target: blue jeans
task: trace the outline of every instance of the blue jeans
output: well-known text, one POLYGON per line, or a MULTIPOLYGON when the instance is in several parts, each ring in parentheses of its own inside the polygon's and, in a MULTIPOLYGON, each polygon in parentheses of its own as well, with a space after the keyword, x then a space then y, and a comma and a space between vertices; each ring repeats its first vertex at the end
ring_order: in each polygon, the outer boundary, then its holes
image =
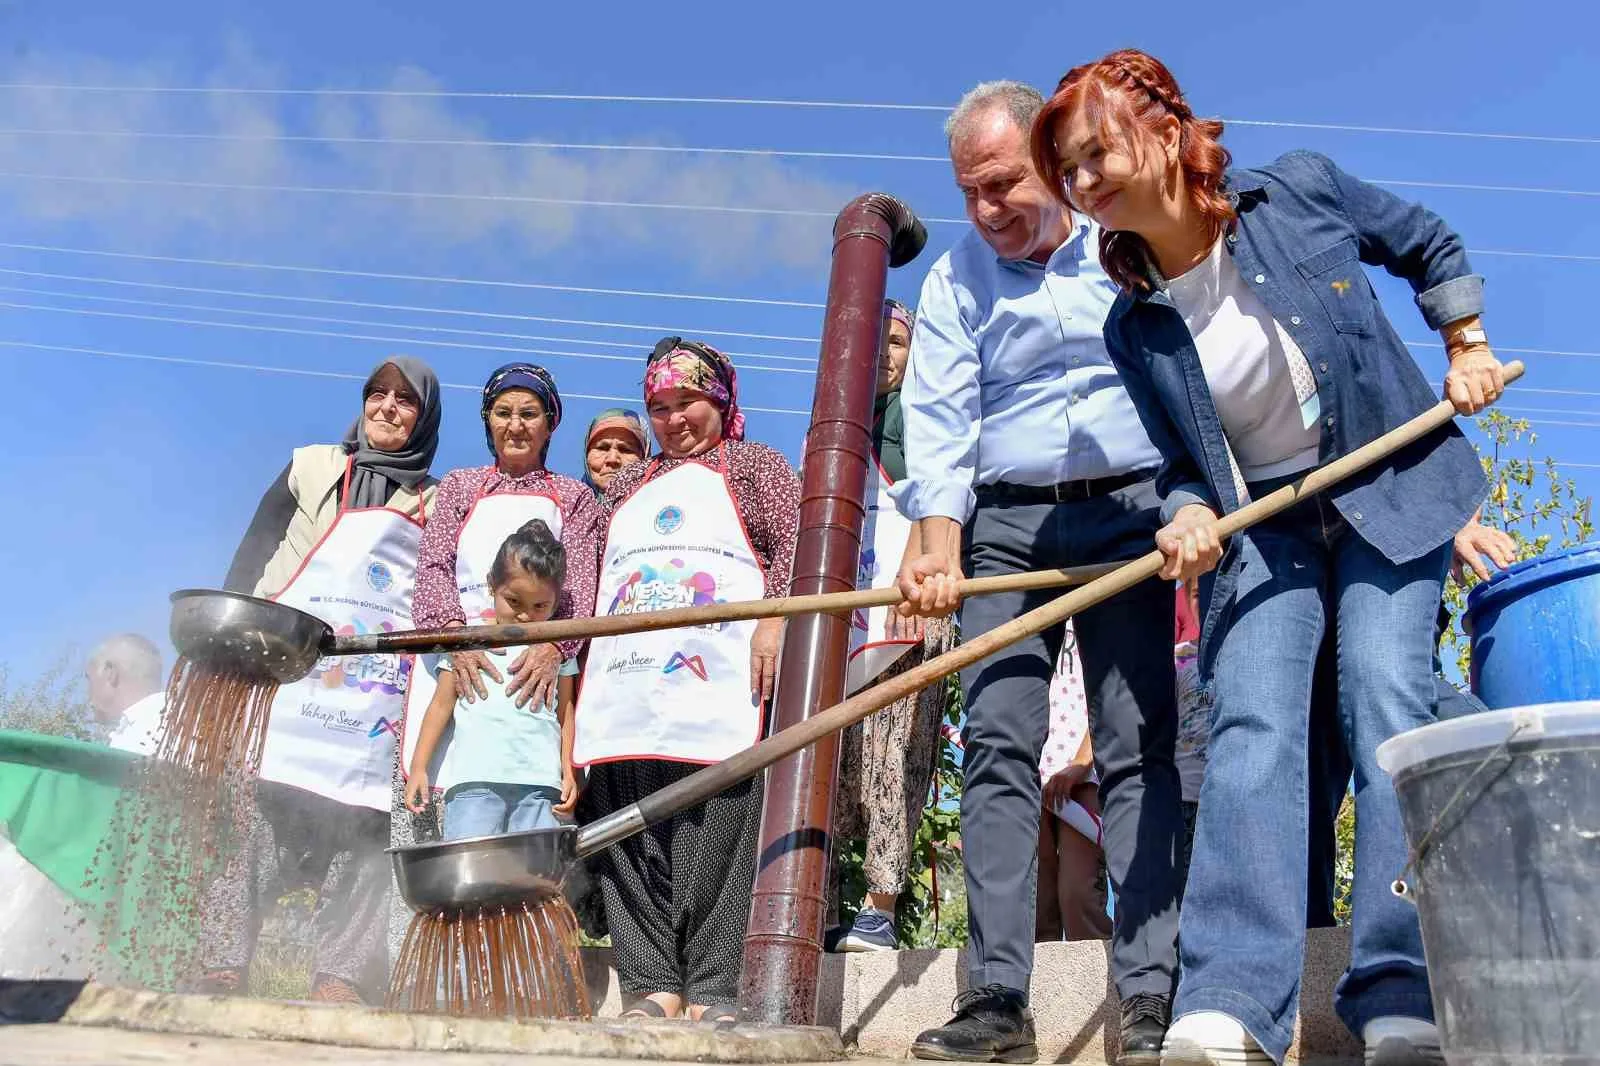
POLYGON ((1307 889, 1307 750, 1314 669, 1325 626, 1334 626, 1339 724, 1353 766, 1357 824, 1351 964, 1335 992, 1335 1011, 1356 1034, 1375 1017, 1395 1015, 1433 1019, 1417 913, 1388 890, 1407 855, 1395 790, 1375 759, 1375 748, 1389 737, 1434 720, 1433 627, 1449 550, 1448 543, 1405 565, 1391 562, 1350 528, 1331 505, 1315 497, 1240 536, 1236 595, 1224 606, 1214 633, 1213 724, 1190 875, 1180 919, 1181 978, 1173 1016, 1200 1011, 1221 1011, 1242 1023, 1270 1056, 1281 1062, 1291 1040, 1303 964, 1307 889))
POLYGON ((552 807, 561 800, 559 790, 548 787, 480 782, 468 782, 454 787, 447 792, 444 802, 443 840, 452 840, 542 828, 554 828, 560 825, 552 807))

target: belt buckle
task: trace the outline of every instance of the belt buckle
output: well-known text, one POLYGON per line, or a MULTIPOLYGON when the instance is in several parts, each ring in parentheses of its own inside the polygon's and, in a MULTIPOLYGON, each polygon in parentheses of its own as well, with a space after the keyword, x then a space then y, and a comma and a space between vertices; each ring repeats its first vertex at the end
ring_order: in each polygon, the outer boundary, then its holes
POLYGON ((1052 493, 1056 504, 1074 501, 1076 497, 1073 490, 1077 483, 1070 481, 1056 482, 1052 487, 1052 493))

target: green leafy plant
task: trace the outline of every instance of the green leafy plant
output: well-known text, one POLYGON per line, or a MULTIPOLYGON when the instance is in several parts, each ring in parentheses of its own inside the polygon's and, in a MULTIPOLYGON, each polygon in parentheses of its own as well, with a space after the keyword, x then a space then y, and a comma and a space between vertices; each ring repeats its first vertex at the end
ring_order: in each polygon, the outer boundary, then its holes
POLYGON ((83 694, 81 680, 68 656, 63 656, 33 681, 25 684, 16 684, 8 668, 0 664, 0 729, 27 731, 93 742, 103 737, 103 728, 96 719, 83 694))

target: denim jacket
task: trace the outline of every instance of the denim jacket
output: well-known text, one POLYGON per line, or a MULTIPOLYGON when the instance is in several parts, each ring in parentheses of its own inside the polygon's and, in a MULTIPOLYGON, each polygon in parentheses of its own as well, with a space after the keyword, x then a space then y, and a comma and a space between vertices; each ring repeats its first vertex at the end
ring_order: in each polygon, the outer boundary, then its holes
MULTIPOLYGON (((1441 390, 1426 379, 1384 314, 1360 264, 1375 264, 1410 283, 1426 324, 1433 329, 1482 311, 1482 278, 1471 273, 1462 240, 1438 216, 1339 170, 1328 158, 1309 152, 1293 152, 1262 168, 1229 171, 1224 187, 1237 206, 1237 221, 1225 238, 1227 252, 1276 320, 1297 340, 1316 376, 1321 417, 1320 462, 1325 465, 1398 426, 1437 402, 1441 390)), ((1148 434, 1164 458, 1157 479, 1166 521, 1184 504, 1203 503, 1222 514, 1239 508, 1223 433, 1191 334, 1163 287, 1145 294, 1122 293, 1104 326, 1107 348, 1148 434)), ((1456 425, 1448 426, 1330 489, 1331 500, 1352 529, 1396 564, 1413 560, 1450 539, 1472 517, 1488 487, 1475 453, 1456 425)), ((1227 599, 1229 562, 1225 559, 1212 594, 1210 615, 1227 599)))

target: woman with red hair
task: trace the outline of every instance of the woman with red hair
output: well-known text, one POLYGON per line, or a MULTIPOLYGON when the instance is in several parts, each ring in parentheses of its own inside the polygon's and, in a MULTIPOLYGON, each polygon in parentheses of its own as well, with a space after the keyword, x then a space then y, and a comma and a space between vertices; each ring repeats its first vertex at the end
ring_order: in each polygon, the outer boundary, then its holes
POLYGON ((1416 912, 1387 889, 1406 856, 1396 796, 1373 754, 1383 739, 1434 720, 1431 631, 1453 538, 1482 500, 1487 486, 1472 449, 1453 425, 1221 546, 1217 517, 1346 454, 1430 407, 1436 395, 1379 306, 1361 264, 1379 266, 1410 283, 1425 321, 1441 334, 1450 362, 1444 392, 1463 414, 1475 413, 1503 391, 1502 371, 1481 327, 1482 279, 1471 272, 1462 242, 1436 215, 1348 175, 1323 156, 1296 151, 1258 169, 1230 169, 1221 123, 1196 117, 1167 67, 1145 53, 1125 49, 1069 71, 1033 127, 1032 150, 1038 170, 1056 196, 1101 224, 1101 262, 1123 291, 1104 326, 1109 353, 1162 460, 1163 528, 1156 537, 1168 580, 1201 577, 1204 610, 1201 671, 1213 689, 1214 716, 1192 864, 1180 916, 1181 976, 1163 1062, 1281 1062, 1291 1040, 1302 965, 1306 884, 1308 714, 1316 654, 1326 627, 1337 635, 1339 715, 1354 768, 1358 831, 1351 964, 1336 992, 1336 1010, 1367 1047, 1367 1063, 1440 1062, 1416 912))

